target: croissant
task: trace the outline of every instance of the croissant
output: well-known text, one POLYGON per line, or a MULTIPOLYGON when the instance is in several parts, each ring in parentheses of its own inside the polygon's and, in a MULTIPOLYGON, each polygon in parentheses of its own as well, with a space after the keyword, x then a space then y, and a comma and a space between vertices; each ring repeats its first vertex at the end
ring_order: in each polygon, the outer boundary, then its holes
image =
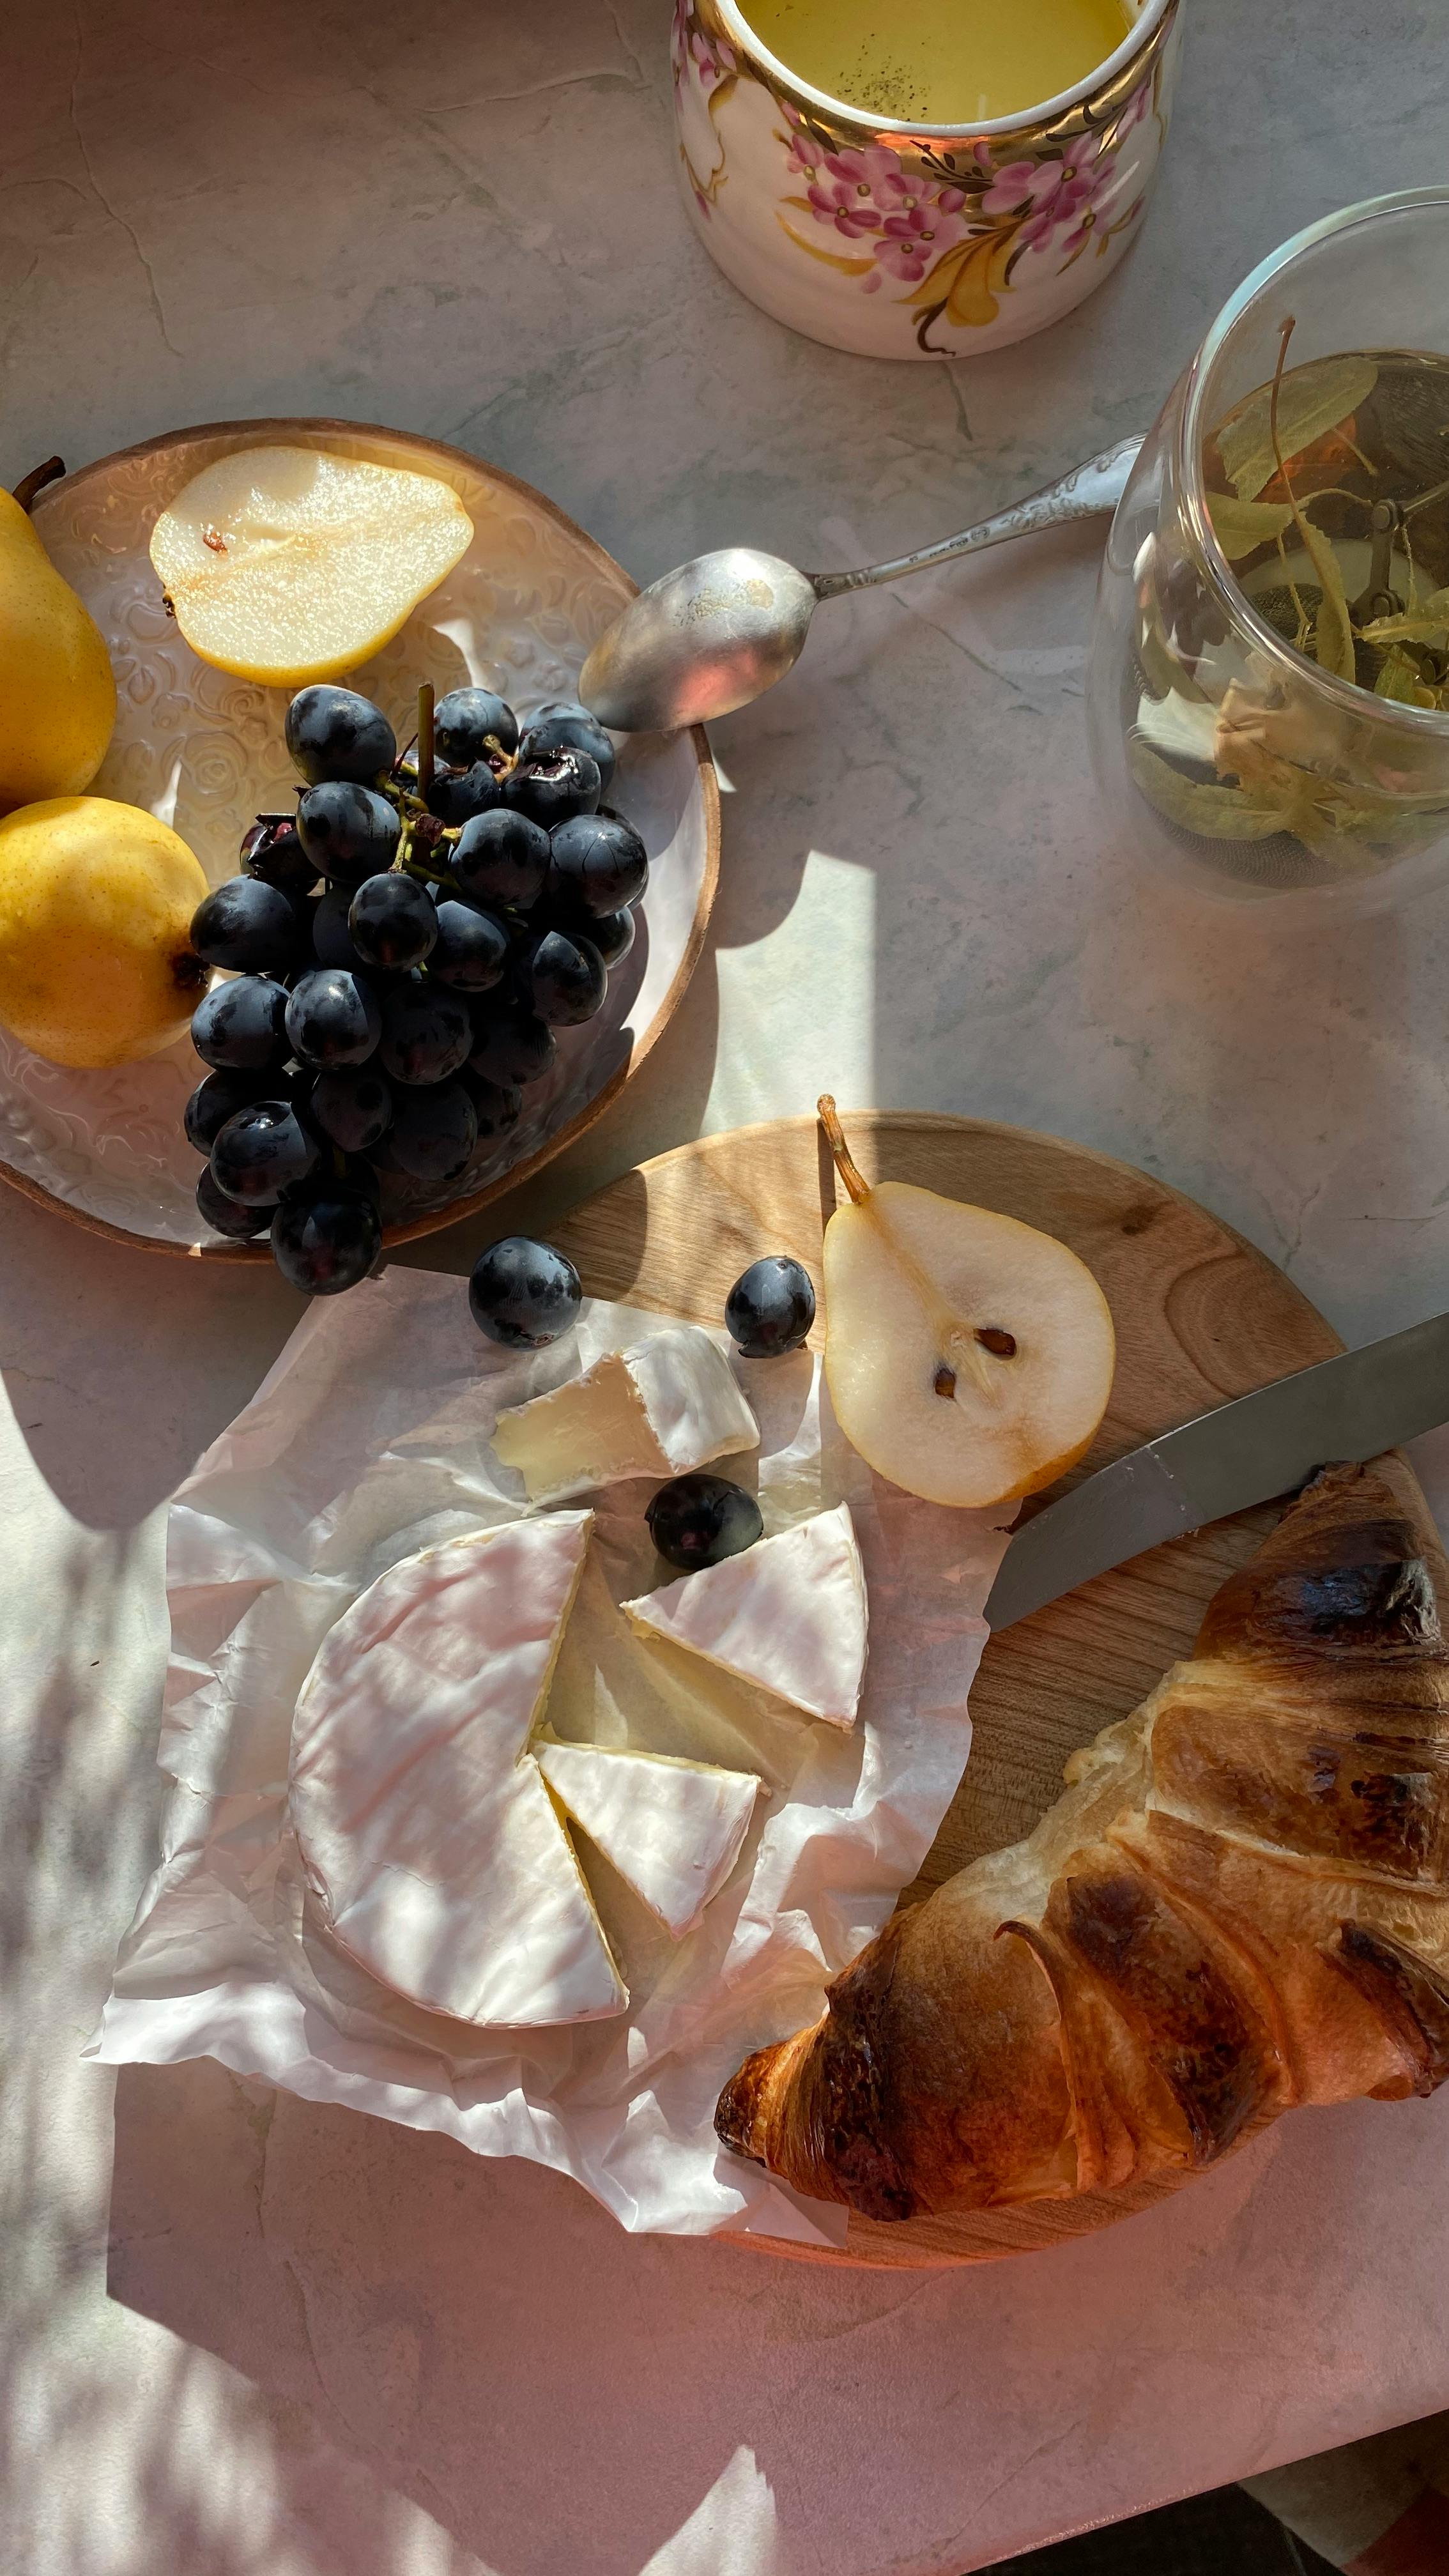
POLYGON ((1066 1792, 1024 1842, 978 1860, 891 1923, 833 1984, 820 2022, 748 2058, 719 2097, 718 2136, 800 2189, 883 2221, 1073 2195, 1205 2167, 1290 2105, 1431 2092, 1449 2072, 1449 1662, 1441 1636, 1435 1584, 1445 1565, 1408 1468, 1394 1457, 1320 1471, 1253 1557, 1212 1598, 1190 1659, 1174 1666, 1140 1708, 1069 1760, 1066 1792))

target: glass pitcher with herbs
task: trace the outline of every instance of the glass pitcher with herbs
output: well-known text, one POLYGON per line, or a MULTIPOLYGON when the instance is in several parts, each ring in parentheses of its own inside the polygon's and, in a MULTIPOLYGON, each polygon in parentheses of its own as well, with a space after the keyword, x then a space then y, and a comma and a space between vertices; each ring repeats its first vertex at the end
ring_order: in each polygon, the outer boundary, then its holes
POLYGON ((1119 821, 1138 850, 1220 896, 1367 909, 1406 898, 1449 875, 1449 190, 1424 190, 1373 200, 1310 227, 1261 265, 1225 307, 1148 437, 1113 525, 1102 573, 1088 691, 1094 769, 1119 821))

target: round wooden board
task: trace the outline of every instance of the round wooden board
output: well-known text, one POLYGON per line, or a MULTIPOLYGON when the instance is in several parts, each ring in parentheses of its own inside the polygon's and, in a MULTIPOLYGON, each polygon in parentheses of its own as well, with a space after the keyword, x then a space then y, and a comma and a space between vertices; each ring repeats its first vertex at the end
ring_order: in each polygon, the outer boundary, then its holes
MULTIPOLYGON (((1198 1205, 1147 1174, 1085 1148, 1019 1129, 948 1117, 896 1112, 842 1112, 848 1140, 866 1177, 904 1180, 1014 1215, 1062 1238, 1091 1266, 1111 1304, 1119 1345, 1112 1404, 1079 1476, 1196 1414, 1342 1349, 1332 1329, 1273 1262, 1198 1205)), ((1278 1517, 1270 1504, 1149 1552, 990 1639, 972 1695, 972 1757, 919 1877, 900 1902, 918 1899, 979 1854, 1021 1838, 1059 1795, 1067 1755, 1138 1704, 1192 1642, 1207 1599, 1278 1517)), ((586 1203, 553 1231, 593 1293, 716 1324, 729 1286, 749 1261, 770 1250, 795 1254, 819 1281, 823 1227, 837 1202, 834 1168, 814 1119, 797 1118, 704 1138, 646 1163, 586 1203)), ((796 2259, 906 2267, 991 2259, 1057 2242, 1129 2216, 1171 2186, 886 2226, 850 2216, 845 2253, 750 2237, 796 2259)), ((1050 1492, 1026 1503, 1024 1515, 1050 1501, 1050 1492)))

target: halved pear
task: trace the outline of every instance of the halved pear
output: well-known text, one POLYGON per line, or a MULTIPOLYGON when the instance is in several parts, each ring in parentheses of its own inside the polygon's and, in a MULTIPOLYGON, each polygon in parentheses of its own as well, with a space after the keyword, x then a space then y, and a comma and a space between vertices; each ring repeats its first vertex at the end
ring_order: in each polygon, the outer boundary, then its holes
POLYGON ((1087 1265, 1057 1239, 1015 1219, 902 1182, 865 1183, 849 1154, 832 1099, 819 1102, 819 1114, 849 1196, 824 1231, 825 1379, 844 1436, 875 1471, 914 1495, 956 1507, 986 1507, 1046 1486, 1084 1455, 1106 1410, 1114 1373, 1116 1340, 1108 1303, 1087 1265))
POLYGON ((472 542, 473 522, 455 492, 434 476, 348 459, 322 450, 272 446, 247 449, 219 460, 188 483, 155 523, 149 551, 183 634, 198 656, 215 666, 263 683, 296 686, 339 678, 365 662, 398 632, 416 605, 444 579, 472 542))

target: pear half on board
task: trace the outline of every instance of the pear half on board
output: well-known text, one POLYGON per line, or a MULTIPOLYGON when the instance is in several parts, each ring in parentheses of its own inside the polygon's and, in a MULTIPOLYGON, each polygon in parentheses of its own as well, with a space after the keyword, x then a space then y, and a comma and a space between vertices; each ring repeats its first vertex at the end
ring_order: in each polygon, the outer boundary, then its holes
POLYGON ((833 1100, 821 1098, 819 1115, 848 1196, 826 1226, 823 1254, 826 1318, 825 1374, 834 1410, 845 1437, 874 1470, 908 1492, 947 1506, 982 1507, 1026 1495, 1054 1481, 1085 1453, 1107 1408, 1115 1366, 1115 1333, 1106 1299, 1088 1267, 1059 1240, 1012 1218, 902 1182, 866 1183, 850 1156, 833 1100))

